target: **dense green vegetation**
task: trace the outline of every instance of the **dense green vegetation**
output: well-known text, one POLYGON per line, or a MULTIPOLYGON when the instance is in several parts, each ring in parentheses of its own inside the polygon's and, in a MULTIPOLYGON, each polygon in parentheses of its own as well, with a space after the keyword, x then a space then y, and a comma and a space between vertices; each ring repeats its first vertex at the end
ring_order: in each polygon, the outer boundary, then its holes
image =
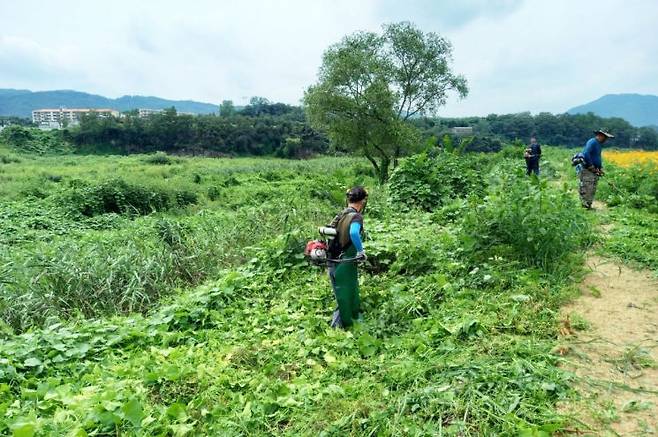
POLYGON ((611 208, 601 216, 601 223, 609 226, 609 235, 601 249, 601 253, 611 254, 622 260, 640 267, 648 267, 658 273, 658 169, 655 163, 649 163, 642 165, 636 165, 629 168, 624 168, 610 164, 606 166, 605 182, 601 184, 600 197, 611 208))
POLYGON ((658 133, 648 128, 634 128, 623 120, 584 115, 519 114, 455 119, 433 118, 451 90, 463 98, 468 92, 465 78, 451 71, 451 43, 435 33, 424 33, 409 22, 385 25, 381 34, 359 31, 326 50, 316 84, 306 90, 303 109, 254 97, 244 109, 224 100, 217 114, 198 116, 180 114, 173 108, 143 119, 134 110, 117 119, 86 115, 79 125, 47 132, 8 120, 0 135, 0 434, 13 436, 206 435, 506 435, 541 436, 569 432, 574 421, 557 406, 576 398, 577 376, 566 371, 558 342, 561 306, 577 295, 586 252, 591 250, 658 271, 658 190, 654 167, 607 167, 598 197, 608 204, 591 211, 580 207, 568 148, 543 147, 541 176, 525 176, 523 154, 525 139, 537 134, 541 142, 579 147, 600 126, 616 133, 615 146, 658 148, 658 133), (306 242, 344 206, 346 188, 365 185, 370 193, 365 223, 368 260, 359 266, 363 315, 349 330, 332 330, 328 322, 335 304, 326 272, 306 262, 302 253, 306 242), (458 136, 451 127, 473 126, 473 135, 458 136))
POLYGON ((134 114, 127 114, 122 118, 101 118, 92 114, 83 118, 79 126, 61 130, 46 131, 14 125, 5 128, 0 134, 0 143, 4 142, 20 152, 59 153, 71 150, 81 153, 106 153, 119 154, 144 153, 160 151, 179 154, 211 156, 260 156, 264 155, 291 158, 300 158, 328 151, 328 139, 309 127, 300 108, 276 103, 272 104, 261 99, 246 107, 240 112, 227 116, 205 115, 197 116, 178 114, 173 108, 143 119, 134 114))
MULTIPOLYGON (((144 120, 132 114, 120 120, 112 119, 85 118, 80 126, 59 131, 43 131, 15 124, 0 131, 0 142, 11 146, 11 151, 0 152, 0 160, 8 160, 11 152, 27 152, 45 154, 74 152, 81 153, 106 153, 123 154, 162 151, 178 154, 211 156, 236 155, 262 155, 286 157, 307 157, 330 150, 328 138, 308 125, 301 109, 282 104, 270 103, 263 99, 252 99, 254 103, 238 111, 234 109, 224 116, 202 116, 174 115, 173 110, 144 120)), ((561 144, 570 147, 581 147, 591 136, 591 130, 600 126, 611 126, 617 137, 612 145, 619 148, 642 147, 649 150, 658 148, 655 133, 647 128, 635 128, 620 120, 604 119, 591 115, 514 114, 459 119, 429 118, 410 120, 418 131, 411 136, 421 136, 429 146, 438 144, 447 149, 460 149, 465 151, 496 152, 502 149, 503 143, 519 139, 525 139, 536 133, 542 143, 561 144), (456 126, 472 126, 474 130, 472 136, 458 137, 449 130, 456 126)), ((339 153, 353 152, 350 148, 335 144, 330 148, 339 153)), ((403 153, 410 153, 423 149, 414 146, 403 153)))
POLYGON ((243 249, 280 230, 281 226, 291 226, 312 220, 317 208, 329 215, 333 209, 326 206, 334 196, 329 190, 336 182, 306 181, 308 172, 336 171, 342 180, 358 182, 369 169, 355 162, 320 159, 312 163, 249 159, 220 161, 200 158, 175 158, 160 154, 119 158, 67 157, 35 158, 27 155, 0 167, 0 263, 2 276, 0 310, 5 321, 20 331, 53 316, 66 316, 80 312, 90 317, 125 310, 144 310, 178 285, 196 283, 226 267, 245 260, 248 255, 243 249), (317 199, 313 207, 294 213, 289 211, 296 202, 283 194, 297 192, 305 199, 313 194, 317 199), (265 220, 272 210, 280 212, 265 220))
MULTIPOLYGON (((465 126, 473 127, 473 135, 479 140, 496 139, 508 142, 518 139, 527 142, 531 135, 536 135, 542 144, 560 145, 567 147, 582 147, 591 136, 594 129, 607 128, 617 136, 611 144, 618 148, 640 148, 648 150, 658 150, 658 132, 650 127, 635 127, 621 118, 602 118, 591 113, 585 114, 560 114, 542 113, 535 115, 528 113, 519 114, 491 115, 483 117, 443 118, 426 118, 415 120, 414 124, 427 135, 433 135, 438 138, 442 138, 446 134, 451 134, 450 129, 454 127, 465 126)), ((473 150, 485 151, 492 150, 487 148, 477 148, 475 143, 473 150)))
POLYGON ((24 126, 31 125, 31 120, 27 118, 24 118, 16 116, 0 116, 0 128, 14 124, 24 126))
POLYGON ((206 155, 274 155, 282 157, 302 157, 326 151, 328 146, 326 138, 313 130, 305 123, 304 116, 300 109, 286 105, 265 103, 244 108, 242 112, 228 116, 202 116, 178 115, 173 109, 143 119, 133 115, 122 119, 102 119, 91 116, 84 119, 79 128, 70 130, 70 141, 82 150, 93 151, 98 147, 114 153, 149 152, 158 151, 206 155))
MULTIPOLYGON (((507 148, 495 155, 460 154, 434 150, 401 162, 388 187, 379 186, 367 160, 328 158, 309 160, 181 158, 164 155, 38 157, 24 154, 0 167, 0 291, 4 338, 0 343, 0 432, 27 435, 135 434, 140 435, 309 434, 478 434, 549 433, 565 425, 554 404, 573 395, 569 376, 556 366, 557 309, 574 294, 574 278, 580 274, 582 250, 597 241, 590 226, 597 217, 576 208, 575 183, 562 183, 571 171, 568 151, 546 148, 543 180, 524 177, 518 148, 507 148), (327 323, 334 304, 324 272, 307 265, 300 255, 306 240, 341 207, 345 187, 360 183, 372 190, 366 219, 368 260, 361 273, 365 320, 349 332, 330 330, 327 323)), ((646 265, 656 263, 643 252, 615 245, 616 238, 605 243, 616 253, 646 265)), ((644 232, 631 219, 618 232, 644 232)), ((621 223, 613 210, 605 219, 621 223)), ((655 216, 639 210, 645 221, 655 216)))
POLYGON ((603 223, 611 225, 608 237, 599 252, 608 256, 614 255, 618 259, 638 267, 648 267, 658 274, 658 214, 642 210, 620 206, 612 209, 603 219, 603 223))
MULTIPOLYGON (((58 130, 48 131, 44 131, 34 128, 21 126, 19 124, 6 126, 0 133, 0 144, 6 144, 12 147, 15 151, 23 153, 50 154, 66 153, 72 151, 71 144, 66 140, 67 132, 58 130)), ((4 152, 2 156, 6 156, 4 152)))
POLYGON ((606 166, 606 183, 602 185, 600 196, 608 205, 613 206, 624 205, 632 208, 644 210, 654 213, 658 213, 658 164, 649 162, 643 165, 637 165, 625 169, 613 164, 606 166))
MULTIPOLYGON (((357 34, 343 41, 380 47, 377 57, 335 46, 326 53, 324 75, 306 96, 310 120, 329 134, 311 128, 302 109, 255 98, 243 109, 223 101, 219 115, 187 116, 171 110, 143 119, 132 113, 121 119, 85 117, 79 127, 47 132, 14 124, 0 132, 0 435, 223 435, 246 434, 311 435, 474 435, 503 434, 547 435, 568 425, 555 404, 575 396, 571 375, 558 368, 561 358, 554 354, 560 306, 574 296, 585 250, 590 248, 658 271, 657 190, 654 168, 607 167, 598 195, 610 208, 592 215, 579 208, 567 149, 545 147, 540 179, 523 175, 522 142, 504 143, 538 133, 540 141, 579 147, 597 127, 606 126, 618 134, 614 146, 655 146, 655 135, 619 120, 583 115, 522 114, 462 119, 415 118, 419 114, 430 114, 443 103, 443 95, 412 108, 404 103, 411 94, 401 84, 419 79, 415 74, 405 78, 391 51, 441 60, 441 65, 427 64, 420 77, 447 67, 451 50, 446 40, 401 26, 388 28, 383 35, 357 34), (366 185, 371 193, 366 220, 368 261, 361 274, 364 320, 349 331, 332 331, 327 324, 334 304, 325 272, 307 265, 301 254, 305 242, 342 207, 347 186, 366 185), (367 86, 367 99, 351 96, 336 107, 359 112, 363 116, 349 122, 324 119, 328 96, 354 78, 340 76, 344 56, 369 68, 376 66, 378 77, 367 86), (357 155, 286 161, 274 157, 305 157, 331 151, 357 155), (449 132, 453 126, 474 126, 474 136, 456 137, 449 132), (269 158, 226 158, 240 155, 263 155, 269 158), (604 237, 597 229, 603 224, 611 225, 604 237)), ((465 94, 465 82, 449 73, 453 89, 465 94)), ((430 80, 416 97, 433 96, 430 80)))

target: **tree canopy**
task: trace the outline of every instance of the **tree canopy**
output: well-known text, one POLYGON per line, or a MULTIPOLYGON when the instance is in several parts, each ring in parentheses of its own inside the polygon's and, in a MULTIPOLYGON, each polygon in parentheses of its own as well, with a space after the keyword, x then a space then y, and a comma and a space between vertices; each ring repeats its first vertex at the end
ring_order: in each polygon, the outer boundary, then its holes
MULTIPOLYGON (((607 129, 615 134, 615 139, 607 144, 611 147, 624 148, 640 148, 648 150, 658 149, 658 132, 650 127, 635 127, 625 120, 620 118, 604 118, 591 113, 583 114, 562 114, 540 113, 535 115, 526 112, 514 114, 491 114, 485 117, 435 118, 418 118, 411 121, 427 136, 441 138, 445 135, 451 135, 451 129, 455 127, 469 126, 473 128, 473 134, 478 139, 491 138, 506 142, 518 139, 526 143, 532 135, 536 136, 542 144, 571 147, 582 147, 587 140, 593 136, 593 130, 601 128, 607 129)), ((496 149, 489 149, 485 147, 473 149, 481 151, 490 151, 496 149)))
POLYGON ((223 117, 229 117, 235 114, 236 110, 234 104, 232 100, 223 100, 219 108, 219 114, 223 117))
POLYGON ((227 113, 220 116, 179 114, 172 108, 146 118, 130 115, 120 118, 106 118, 91 114, 83 117, 79 126, 66 130, 68 139, 81 151, 103 151, 113 153, 139 153, 161 151, 172 153, 215 155, 272 155, 290 158, 299 158, 328 151, 328 139, 309 127, 300 108, 278 103, 259 103, 258 110, 249 105, 240 112, 227 113))
POLYGON ((445 104, 449 92, 454 91, 462 98, 468 94, 466 79, 462 76, 453 73, 450 66, 452 59, 452 47, 449 41, 435 33, 424 33, 409 22, 384 25, 382 34, 370 32, 358 32, 344 37, 342 41, 332 46, 324 53, 317 83, 306 90, 304 102, 308 118, 314 128, 326 131, 337 148, 363 154, 372 164, 382 183, 387 180, 390 165, 396 166, 398 158, 418 144, 416 129, 407 121, 417 116, 434 115, 439 107, 445 104))

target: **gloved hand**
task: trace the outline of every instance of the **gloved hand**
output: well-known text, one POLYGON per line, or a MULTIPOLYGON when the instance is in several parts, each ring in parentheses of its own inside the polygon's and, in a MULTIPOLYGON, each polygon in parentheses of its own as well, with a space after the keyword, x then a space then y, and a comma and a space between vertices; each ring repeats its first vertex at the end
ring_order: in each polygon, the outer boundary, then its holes
POLYGON ((365 262, 367 259, 367 257, 364 249, 361 251, 357 252, 356 257, 356 261, 359 262, 365 262))

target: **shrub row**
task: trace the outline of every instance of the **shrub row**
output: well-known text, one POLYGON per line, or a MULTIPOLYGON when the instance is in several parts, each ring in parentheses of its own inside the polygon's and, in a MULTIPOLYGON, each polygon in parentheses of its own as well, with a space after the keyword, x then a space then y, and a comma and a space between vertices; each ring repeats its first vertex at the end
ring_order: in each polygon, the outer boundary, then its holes
POLYGON ((159 211, 163 211, 196 203, 198 199, 197 194, 191 191, 154 188, 149 188, 139 185, 129 183, 121 179, 113 179, 95 185, 91 185, 81 181, 72 181, 70 190, 66 191, 64 195, 63 203, 85 216, 91 217, 108 213, 145 215, 159 211))
POLYGON ((485 165, 476 155, 462 155, 443 152, 439 152, 432 155, 424 153, 410 157, 402 161, 392 174, 390 180, 390 200, 396 205, 404 209, 416 208, 428 211, 433 210, 450 199, 475 194, 481 194, 483 189, 480 175, 485 165))

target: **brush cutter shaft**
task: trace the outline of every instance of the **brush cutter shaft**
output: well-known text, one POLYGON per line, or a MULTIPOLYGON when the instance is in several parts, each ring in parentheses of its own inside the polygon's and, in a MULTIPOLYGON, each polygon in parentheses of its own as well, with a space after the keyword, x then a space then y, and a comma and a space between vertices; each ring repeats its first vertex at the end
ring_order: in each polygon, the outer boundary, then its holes
POLYGON ((318 230, 319 234, 325 236, 335 237, 337 234, 337 230, 336 228, 328 227, 320 227, 318 230))
POLYGON ((362 259, 358 257, 352 257, 354 258, 338 259, 327 259, 327 262, 337 263, 337 264, 341 263, 356 262, 360 262, 362 259))

